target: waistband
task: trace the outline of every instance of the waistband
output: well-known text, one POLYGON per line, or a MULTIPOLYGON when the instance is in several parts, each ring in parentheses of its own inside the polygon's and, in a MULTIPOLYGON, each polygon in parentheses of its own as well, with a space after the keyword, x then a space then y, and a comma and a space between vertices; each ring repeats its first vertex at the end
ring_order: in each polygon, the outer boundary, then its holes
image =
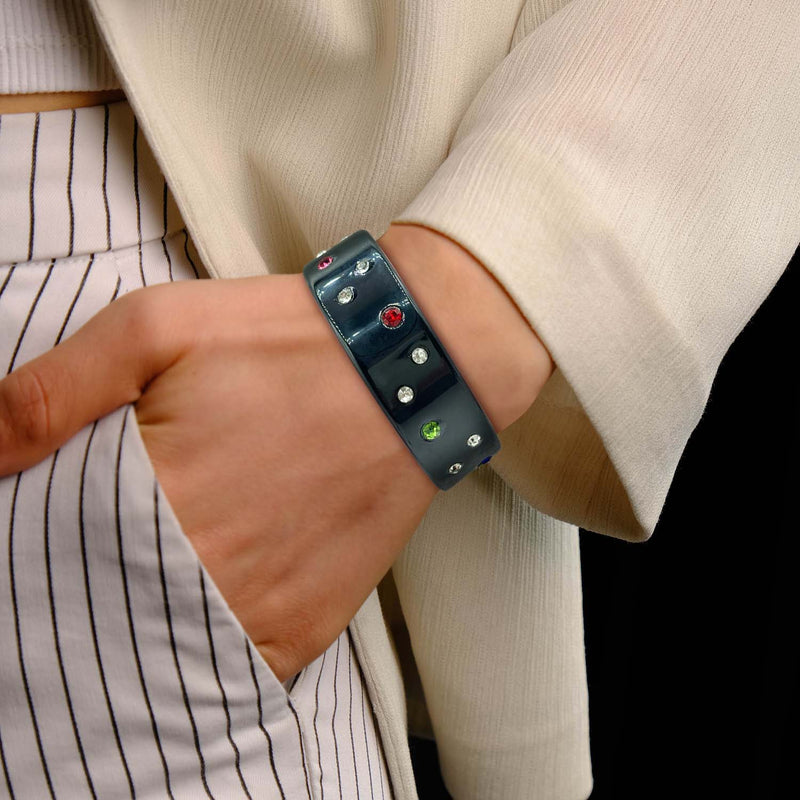
POLYGON ((35 113, 0 115, 0 264, 83 255, 132 246, 180 231, 184 225, 164 178, 127 102, 99 106, 35 113))

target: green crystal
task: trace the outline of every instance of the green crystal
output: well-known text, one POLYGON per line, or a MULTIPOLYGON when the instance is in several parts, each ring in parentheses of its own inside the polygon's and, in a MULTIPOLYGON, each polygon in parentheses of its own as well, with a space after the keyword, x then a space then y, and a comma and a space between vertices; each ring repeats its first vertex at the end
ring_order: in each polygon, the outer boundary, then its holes
POLYGON ((423 438, 428 441, 431 441, 439 437, 441 433, 441 426, 439 422, 434 420, 428 422, 423 425, 420 432, 423 438))

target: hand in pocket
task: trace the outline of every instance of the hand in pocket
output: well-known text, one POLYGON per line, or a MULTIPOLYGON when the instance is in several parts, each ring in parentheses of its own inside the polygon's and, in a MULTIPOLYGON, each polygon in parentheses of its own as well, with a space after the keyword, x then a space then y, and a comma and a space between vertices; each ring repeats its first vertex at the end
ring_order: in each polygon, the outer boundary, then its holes
POLYGON ((186 534, 235 614, 280 681, 299 671, 335 640, 410 538, 436 492, 363 383, 312 298, 301 274, 156 286, 131 293, 106 308, 69 339, 0 382, 0 475, 36 464, 87 423, 126 403, 134 402, 141 433, 157 475, 186 534))

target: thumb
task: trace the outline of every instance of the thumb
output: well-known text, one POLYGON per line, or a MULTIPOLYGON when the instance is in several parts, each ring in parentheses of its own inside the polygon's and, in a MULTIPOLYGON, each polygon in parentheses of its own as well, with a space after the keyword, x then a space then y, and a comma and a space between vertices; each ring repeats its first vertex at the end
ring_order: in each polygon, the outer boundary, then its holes
POLYGON ((124 296, 101 311, 73 335, 48 352, 21 366, 0 381, 0 475, 7 475, 33 466, 59 447, 81 428, 124 404, 136 401, 149 381, 181 356, 181 341, 174 336, 177 328, 168 323, 173 310, 170 286, 159 286, 136 291, 124 296))

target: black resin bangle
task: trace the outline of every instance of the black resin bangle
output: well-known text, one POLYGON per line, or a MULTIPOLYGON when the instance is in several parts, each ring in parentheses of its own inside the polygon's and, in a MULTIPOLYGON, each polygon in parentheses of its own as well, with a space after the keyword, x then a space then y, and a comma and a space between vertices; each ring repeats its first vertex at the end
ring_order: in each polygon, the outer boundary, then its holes
POLYGON ((356 368, 412 453, 437 487, 446 491, 500 450, 500 442, 489 420, 380 247, 370 234, 362 230, 350 235, 305 266, 303 273, 316 299, 356 368))

